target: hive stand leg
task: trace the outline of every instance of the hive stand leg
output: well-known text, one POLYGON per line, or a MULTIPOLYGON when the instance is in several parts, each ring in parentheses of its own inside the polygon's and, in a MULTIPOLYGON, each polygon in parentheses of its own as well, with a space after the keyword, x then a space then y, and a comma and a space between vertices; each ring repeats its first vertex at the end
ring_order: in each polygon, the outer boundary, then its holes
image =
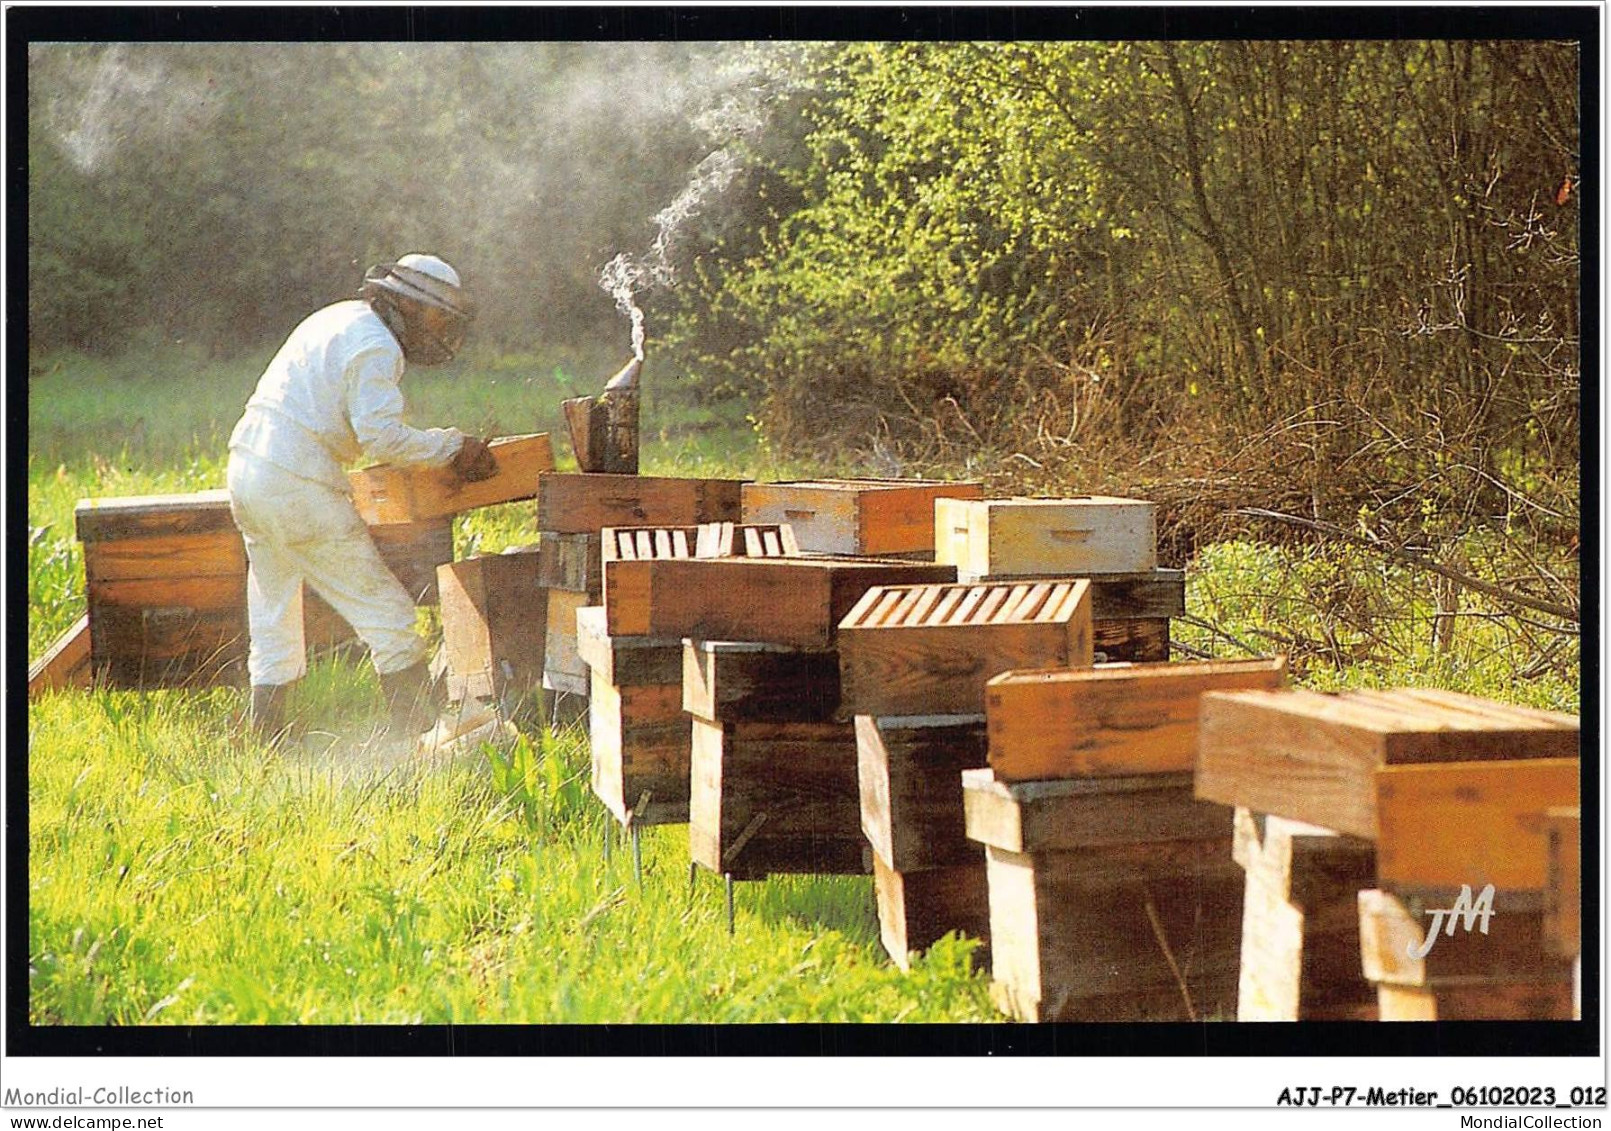
POLYGON ((642 887, 642 859, 641 836, 641 827, 634 822, 630 827, 630 836, 633 859, 634 878, 638 885, 642 887))
POLYGON ((695 889, 699 867, 697 863, 691 861, 689 865, 688 876, 688 890, 689 898, 692 899, 695 889))
POLYGON ((724 874, 726 898, 727 924, 730 937, 735 934, 734 891, 734 880, 732 874, 729 872, 724 874))

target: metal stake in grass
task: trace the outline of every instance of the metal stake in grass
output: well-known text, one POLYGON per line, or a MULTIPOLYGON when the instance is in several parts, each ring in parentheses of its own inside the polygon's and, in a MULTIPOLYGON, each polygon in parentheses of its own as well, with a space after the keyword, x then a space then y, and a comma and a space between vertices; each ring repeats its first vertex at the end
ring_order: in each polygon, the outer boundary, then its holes
POLYGON ((730 938, 735 934, 734 893, 734 880, 731 872, 724 873, 726 901, 727 922, 730 938))
POLYGON ((641 827, 635 823, 630 826, 630 836, 633 860, 634 877, 638 885, 642 887, 642 861, 641 838, 641 827))

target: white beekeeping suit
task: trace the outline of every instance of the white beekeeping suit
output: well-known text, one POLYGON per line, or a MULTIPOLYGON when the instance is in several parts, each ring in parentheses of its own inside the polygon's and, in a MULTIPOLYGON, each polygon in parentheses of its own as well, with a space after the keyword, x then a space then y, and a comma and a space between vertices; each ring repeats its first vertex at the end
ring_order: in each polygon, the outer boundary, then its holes
MULTIPOLYGON (((465 453, 467 437, 455 428, 416 429, 404 423, 400 383, 412 334, 429 333, 427 353, 439 361, 453 352, 433 333, 405 320, 411 291, 372 290, 366 282, 366 299, 339 302, 315 312, 298 325, 267 367, 231 437, 227 478, 232 512, 248 551, 249 674, 255 715, 266 714, 277 724, 283 709, 276 693, 302 676, 306 667, 301 590, 305 581, 342 616, 368 647, 383 686, 400 672, 424 672, 425 644, 414 629, 415 608, 403 586, 385 565, 353 503, 343 465, 360 457, 400 465, 443 466, 465 453)), ((385 278, 419 281, 422 274, 451 285, 457 297, 458 275, 435 257, 408 256, 391 266, 385 278)))

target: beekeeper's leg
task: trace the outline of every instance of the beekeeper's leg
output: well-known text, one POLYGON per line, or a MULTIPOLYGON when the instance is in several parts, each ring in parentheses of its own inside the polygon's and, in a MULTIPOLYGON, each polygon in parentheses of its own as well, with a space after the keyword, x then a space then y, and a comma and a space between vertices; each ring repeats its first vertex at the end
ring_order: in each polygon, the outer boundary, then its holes
POLYGON ((346 620, 369 647, 395 730, 417 733, 433 724, 439 707, 429 675, 425 643, 415 630, 415 607, 401 583, 386 566, 351 502, 342 498, 353 524, 343 535, 297 548, 308 583, 346 620))
POLYGON ((249 720, 259 736, 271 739, 285 731, 287 688, 306 672, 301 591, 302 572, 294 557, 280 550, 274 540, 276 523, 258 513, 265 490, 260 478, 263 469, 248 459, 232 456, 228 472, 233 517, 242 534, 248 559, 247 598, 249 641, 247 664, 250 686, 249 720))

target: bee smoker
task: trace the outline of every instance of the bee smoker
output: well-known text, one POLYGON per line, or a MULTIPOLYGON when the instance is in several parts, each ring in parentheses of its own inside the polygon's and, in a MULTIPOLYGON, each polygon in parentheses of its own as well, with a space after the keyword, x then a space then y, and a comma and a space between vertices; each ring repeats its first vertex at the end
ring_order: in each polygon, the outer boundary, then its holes
POLYGON ((579 469, 583 471, 637 475, 639 460, 639 396, 638 383, 643 361, 635 357, 619 370, 606 384, 602 393, 595 397, 577 397, 563 401, 562 406, 579 469))

